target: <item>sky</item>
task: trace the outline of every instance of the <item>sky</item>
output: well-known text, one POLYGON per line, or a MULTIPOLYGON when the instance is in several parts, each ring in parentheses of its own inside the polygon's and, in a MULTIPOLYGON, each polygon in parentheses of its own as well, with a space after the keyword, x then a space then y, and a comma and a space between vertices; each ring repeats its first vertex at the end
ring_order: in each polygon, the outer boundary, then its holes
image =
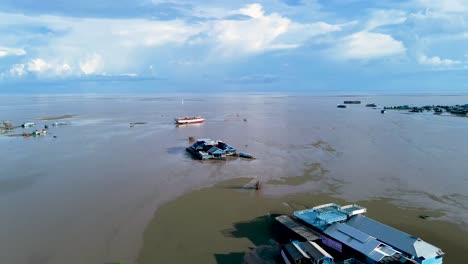
POLYGON ((408 92, 468 92, 468 0, 368 0, 273 0, 253 1, 203 0, 196 1, 182 0, 84 0, 76 1, 54 0, 1 0, 0 5, 0 93, 57 91, 61 92, 98 91, 116 92, 129 91, 170 92, 295 92, 346 92, 350 93, 371 92, 391 93, 408 92))

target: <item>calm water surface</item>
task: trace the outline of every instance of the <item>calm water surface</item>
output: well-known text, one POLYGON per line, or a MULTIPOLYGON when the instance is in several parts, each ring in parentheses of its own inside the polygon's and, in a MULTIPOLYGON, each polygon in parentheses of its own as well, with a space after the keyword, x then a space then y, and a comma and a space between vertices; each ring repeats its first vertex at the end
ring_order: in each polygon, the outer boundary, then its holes
MULTIPOLYGON (((2 263, 107 263, 112 262, 135 263, 140 248, 144 229, 159 206, 189 191, 239 177, 257 178, 268 184, 264 196, 288 195, 296 193, 321 193, 350 201, 390 198, 396 206, 420 208, 441 213, 439 219, 466 227, 468 214, 468 118, 389 111, 383 115, 377 110, 354 104, 345 110, 336 108, 343 100, 354 99, 379 105, 467 104, 468 96, 384 96, 362 97, 255 95, 243 96, 160 95, 72 95, 66 96, 0 96, 0 118, 18 124, 40 117, 74 114, 69 126, 51 127, 46 137, 28 138, 0 136, 0 148, 4 151, 0 163, 0 257, 2 263), (232 160, 223 163, 194 161, 184 153, 189 137, 222 139, 237 148, 252 153, 258 158, 254 161, 232 160), (177 127, 172 123, 175 116, 202 114, 207 120, 205 124, 177 127), (144 125, 129 126, 130 122, 148 122, 144 125)), ((41 127, 54 121, 34 121, 41 127)), ((186 212, 187 221, 197 212, 186 212)), ((14 133, 34 130, 18 128, 14 133)))

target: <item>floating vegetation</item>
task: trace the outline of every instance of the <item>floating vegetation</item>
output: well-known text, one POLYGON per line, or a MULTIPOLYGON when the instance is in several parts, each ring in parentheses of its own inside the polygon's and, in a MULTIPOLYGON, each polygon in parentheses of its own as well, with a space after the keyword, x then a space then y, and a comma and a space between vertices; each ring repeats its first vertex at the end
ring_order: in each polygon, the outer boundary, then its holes
POLYGON ((57 120, 71 118, 75 117, 77 115, 62 115, 60 116, 41 117, 34 119, 36 120, 44 121, 57 120))
POLYGON ((319 180, 329 171, 322 167, 320 163, 316 162, 317 163, 311 163, 304 171, 303 175, 301 176, 282 177, 278 180, 271 180, 266 183, 272 184, 289 185, 300 185, 305 183, 309 181, 318 180, 319 180))
POLYGON ((143 125, 148 123, 146 122, 132 122, 131 124, 130 122, 130 127, 134 127, 136 125, 143 125))
POLYGON ((311 146, 315 147, 328 152, 336 152, 336 149, 334 148, 328 143, 324 141, 320 140, 316 141, 316 142, 311 144, 311 146))

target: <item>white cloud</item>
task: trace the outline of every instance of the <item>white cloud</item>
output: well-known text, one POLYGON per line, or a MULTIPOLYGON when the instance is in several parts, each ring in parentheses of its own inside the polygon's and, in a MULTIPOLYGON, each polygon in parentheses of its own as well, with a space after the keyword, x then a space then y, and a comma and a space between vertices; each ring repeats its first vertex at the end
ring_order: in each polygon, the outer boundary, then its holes
MULTIPOLYGON (((229 59, 271 51, 297 48, 313 37, 342 30, 343 25, 334 25, 319 21, 312 23, 299 23, 277 13, 266 13, 260 4, 251 4, 235 10, 210 10, 221 16, 217 19, 209 19, 191 22, 180 19, 165 21, 138 19, 76 18, 46 15, 34 16, 6 13, 0 13, 0 25, 8 25, 9 21, 14 21, 20 27, 43 27, 51 31, 47 35, 41 33, 26 35, 9 35, 9 42, 29 44, 28 52, 34 54, 37 58, 24 58, 25 71, 41 76, 85 75, 106 73, 112 75, 117 75, 130 72, 137 72, 142 69, 142 65, 153 64, 166 64, 171 60, 178 60, 179 51, 193 53, 190 60, 205 59, 209 61, 222 57, 229 59), (245 19, 236 20, 228 17, 234 15, 246 15, 245 19), (89 56, 89 50, 96 54, 89 56), (186 51, 183 47, 189 47, 190 51, 186 51)), ((0 49, 4 53, 20 54, 23 50, 0 49)))
POLYGON ((94 74, 100 69, 103 67, 103 61, 102 57, 98 54, 94 54, 90 56, 89 56, 79 64, 79 65, 81 72, 85 74, 85 75, 94 74))
POLYGON ((227 57, 246 54, 251 54, 273 50, 288 49, 296 48, 309 38, 319 35, 341 30, 341 25, 331 25, 324 22, 319 22, 308 24, 302 24, 291 21, 291 20, 276 13, 266 14, 260 4, 252 4, 231 13, 245 15, 250 17, 250 19, 242 20, 223 20, 214 22, 209 33, 216 43, 215 46, 216 51, 222 55, 227 57))
POLYGON ((11 76, 16 76, 20 77, 27 74, 27 72, 24 64, 15 64, 10 68, 9 72, 11 76))
POLYGON ((0 47, 0 57, 11 56, 19 56, 27 54, 25 53, 27 52, 23 49, 15 48, 4 47, 0 47))
POLYGON ((416 3, 425 8, 428 8, 436 11, 449 12, 460 13, 467 12, 468 10, 468 0, 416 0, 416 3))
POLYGON ((42 59, 41 58, 37 58, 32 60, 27 64, 27 70, 30 72, 35 72, 39 73, 44 72, 52 68, 52 65, 46 62, 42 59))
POLYGON ((366 25, 366 31, 370 31, 371 30, 382 26, 399 24, 404 23, 407 19, 407 13, 400 10, 373 10, 371 13, 366 25))
POLYGON ((336 46, 334 50, 338 58, 345 59, 373 59, 383 57, 399 55, 404 54, 406 50, 402 42, 394 39, 392 36, 385 34, 362 31, 353 34, 344 38, 341 43, 336 46))
MULTIPOLYGON (((264 13, 263 8, 260 4, 256 3, 255 4, 251 4, 246 6, 243 8, 239 9, 237 13, 252 17, 253 18, 260 18, 264 17, 264 13)), ((236 13, 235 11, 234 13, 236 13)))
POLYGON ((449 66, 459 64, 461 63, 461 61, 446 59, 442 59, 439 57, 438 56, 428 57, 425 55, 421 55, 418 59, 418 61, 420 64, 436 66, 449 66))

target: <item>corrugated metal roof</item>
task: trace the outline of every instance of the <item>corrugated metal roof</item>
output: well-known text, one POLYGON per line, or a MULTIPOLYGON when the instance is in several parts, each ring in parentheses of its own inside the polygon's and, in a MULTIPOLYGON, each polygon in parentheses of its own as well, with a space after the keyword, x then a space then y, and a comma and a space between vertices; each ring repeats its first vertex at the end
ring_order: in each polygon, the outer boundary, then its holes
POLYGON ((214 146, 212 147, 208 150, 208 153, 213 154, 224 154, 224 151, 214 146))
POLYGON ((295 261, 302 259, 304 257, 300 251, 291 243, 284 245, 284 248, 288 253, 294 260, 295 261))
MULTIPOLYGON (((324 231, 327 235, 344 244, 363 254, 368 256, 377 262, 387 255, 380 253, 382 252, 375 251, 376 248, 381 245, 381 242, 370 236, 363 242, 355 238, 355 235, 360 231, 350 231, 355 229, 351 227, 342 227, 347 225, 343 223, 334 223, 324 231)), ((363 239, 363 237, 360 238, 363 239)))
POLYGON ((302 242, 302 246, 306 249, 308 254, 315 260, 328 259, 332 260, 334 258, 330 255, 322 248, 317 244, 313 242, 309 241, 304 241, 306 242, 302 242))
POLYGON ((348 225, 344 224, 341 225, 338 225, 337 228, 340 231, 356 239, 362 243, 364 243, 372 237, 348 225))
POLYGON ((366 217, 361 215, 357 215, 350 218, 347 222, 348 225, 353 227, 376 238, 381 241, 392 246, 397 249, 416 257, 423 257, 427 259, 433 258, 439 255, 443 255, 443 252, 438 248, 416 237, 410 235, 404 232, 391 227, 366 217))

